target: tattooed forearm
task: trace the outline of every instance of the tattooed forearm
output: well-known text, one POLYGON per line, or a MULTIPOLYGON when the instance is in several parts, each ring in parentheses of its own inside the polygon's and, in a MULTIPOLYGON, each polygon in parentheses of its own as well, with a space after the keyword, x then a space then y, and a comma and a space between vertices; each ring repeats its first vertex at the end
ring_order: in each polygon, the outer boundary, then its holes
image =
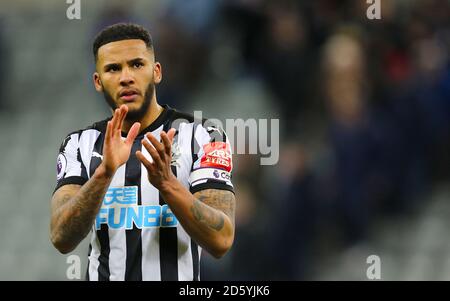
POLYGON ((52 241, 56 246, 66 250, 76 246, 89 232, 95 219, 95 217, 100 207, 109 182, 100 182, 94 179, 90 179, 84 186, 80 188, 76 185, 68 185, 61 188, 54 195, 52 202, 52 211, 51 234, 52 241))
POLYGON ((164 199, 184 229, 195 242, 216 258, 221 258, 231 247, 233 243, 235 230, 234 224, 235 208, 235 199, 234 192, 217 189, 208 189, 199 191, 192 194, 177 180, 166 184, 164 189, 160 191, 164 199))
POLYGON ((234 225, 235 200, 234 195, 231 191, 208 189, 196 194, 197 198, 191 208, 192 213, 197 220, 207 225, 214 230, 219 231, 224 227, 224 217, 222 212, 228 216, 234 225))
POLYGON ((81 189, 79 193, 72 198, 68 195, 65 195, 66 205, 60 208, 68 211, 62 216, 69 217, 61 224, 60 231, 60 236, 66 237, 70 240, 74 240, 87 235, 91 227, 101 203, 98 200, 102 199, 105 191, 97 186, 95 186, 90 189, 81 189))
POLYGON ((224 218, 222 214, 215 209, 207 206, 197 199, 195 199, 191 210, 196 220, 203 223, 214 230, 219 231, 223 228, 224 224, 224 218))

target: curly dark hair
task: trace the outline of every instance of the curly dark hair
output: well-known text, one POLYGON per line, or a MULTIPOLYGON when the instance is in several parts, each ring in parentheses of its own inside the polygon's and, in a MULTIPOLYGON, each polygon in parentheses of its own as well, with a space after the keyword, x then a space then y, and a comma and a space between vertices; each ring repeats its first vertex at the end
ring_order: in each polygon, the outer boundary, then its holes
POLYGON ((137 24, 129 23, 118 23, 107 27, 100 32, 99 32, 94 41, 93 46, 93 52, 96 62, 98 58, 98 49, 104 45, 112 42, 130 39, 139 39, 145 42, 147 46, 147 48, 153 50, 153 45, 152 38, 148 30, 141 26, 137 24))

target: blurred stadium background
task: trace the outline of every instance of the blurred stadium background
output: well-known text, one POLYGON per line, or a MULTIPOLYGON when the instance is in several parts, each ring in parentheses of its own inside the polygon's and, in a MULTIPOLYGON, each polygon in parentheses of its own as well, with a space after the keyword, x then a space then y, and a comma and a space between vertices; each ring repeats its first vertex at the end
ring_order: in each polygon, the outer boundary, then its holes
MULTIPOLYGON (((157 90, 159 101, 187 111, 202 110, 204 116, 224 118, 280 118, 280 162, 273 166, 260 166, 257 155, 235 155, 234 183, 237 188, 236 240, 232 251, 219 262, 203 253, 201 277, 205 280, 366 280, 367 256, 374 254, 381 258, 381 277, 385 280, 450 280, 450 184, 450 0, 382 0, 381 20, 367 20, 366 1, 317 0, 313 1, 213 0, 81 1, 81 20, 67 20, 65 0, 5 1, 0 4, 0 180, 0 280, 66 280, 67 257, 58 253, 49 242, 49 202, 55 183, 55 165, 58 148, 66 134, 104 118, 109 113, 102 96, 96 94, 91 82, 93 67, 91 45, 94 34, 104 26, 121 21, 137 22, 149 28, 153 35, 158 59, 163 64, 164 80, 157 90)), ((86 266, 87 241, 72 254, 78 254, 86 266)))

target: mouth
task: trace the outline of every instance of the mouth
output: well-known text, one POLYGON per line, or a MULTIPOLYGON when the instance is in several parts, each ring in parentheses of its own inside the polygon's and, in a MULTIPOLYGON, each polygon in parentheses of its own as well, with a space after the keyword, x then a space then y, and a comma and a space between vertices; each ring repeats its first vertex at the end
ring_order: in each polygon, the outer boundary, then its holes
POLYGON ((118 97, 126 102, 131 102, 133 101, 140 95, 138 91, 134 89, 125 89, 121 91, 118 97))

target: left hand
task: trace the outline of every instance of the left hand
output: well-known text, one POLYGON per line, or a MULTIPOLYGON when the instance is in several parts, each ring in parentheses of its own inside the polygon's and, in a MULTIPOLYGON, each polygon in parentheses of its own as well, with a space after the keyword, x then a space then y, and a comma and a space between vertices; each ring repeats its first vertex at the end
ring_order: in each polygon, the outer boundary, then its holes
POLYGON ((143 138, 142 143, 152 157, 153 161, 151 163, 140 151, 135 152, 137 157, 146 168, 148 172, 148 179, 152 185, 156 187, 159 191, 167 183, 176 179, 172 172, 170 164, 171 164, 171 146, 176 130, 173 128, 166 132, 162 131, 160 135, 162 143, 157 140, 150 132, 145 135, 148 139, 143 138))

